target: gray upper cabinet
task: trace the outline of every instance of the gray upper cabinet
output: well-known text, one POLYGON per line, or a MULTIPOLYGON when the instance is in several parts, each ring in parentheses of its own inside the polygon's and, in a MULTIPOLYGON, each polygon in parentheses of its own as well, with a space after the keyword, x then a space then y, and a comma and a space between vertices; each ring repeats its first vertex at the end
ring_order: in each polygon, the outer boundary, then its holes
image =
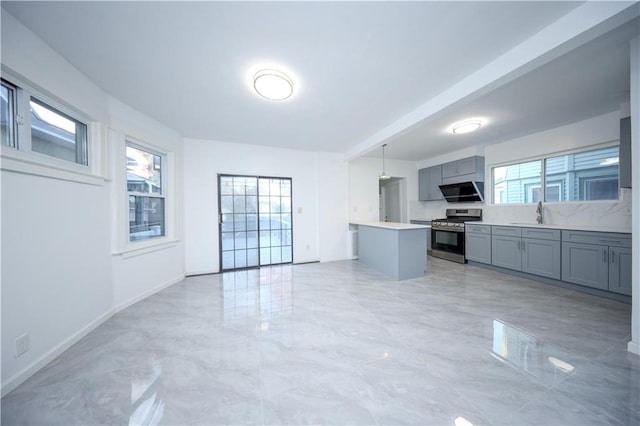
POLYGON ((632 188, 631 169, 632 168, 631 161, 631 117, 627 117, 620 120, 620 131, 619 164, 619 184, 620 188, 632 188))
POLYGON ((473 181, 484 182, 484 157, 480 156, 474 156, 442 164, 442 184, 461 183, 459 182, 473 181))
POLYGON ((443 195, 439 188, 442 183, 442 165, 439 165, 431 167, 425 168, 419 170, 419 201, 428 201, 443 200, 443 195))
POLYGON ((631 295, 631 235, 626 234, 573 231, 562 231, 562 280, 586 286, 628 295, 631 295))
POLYGON ((487 264, 491 264, 491 254, 492 250, 491 229, 490 225, 473 225, 467 224, 465 228, 465 256, 467 260, 474 261, 487 264))

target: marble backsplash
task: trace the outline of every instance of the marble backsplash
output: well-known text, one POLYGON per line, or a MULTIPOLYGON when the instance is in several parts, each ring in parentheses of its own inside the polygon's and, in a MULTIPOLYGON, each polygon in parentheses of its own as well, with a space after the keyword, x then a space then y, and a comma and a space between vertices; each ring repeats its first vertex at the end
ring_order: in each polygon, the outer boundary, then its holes
MULTIPOLYGON (((631 230, 631 191, 627 189, 622 189, 620 200, 615 202, 599 201, 585 202, 543 203, 543 213, 544 223, 556 225, 569 225, 600 226, 613 227, 631 230)), ((481 208, 483 212, 483 219, 490 222, 507 223, 521 222, 526 223, 536 223, 536 204, 500 205, 490 205, 482 203, 447 203, 443 201, 433 201, 429 202, 411 201, 409 207, 410 219, 417 219, 428 220, 445 217, 447 208, 481 208)))

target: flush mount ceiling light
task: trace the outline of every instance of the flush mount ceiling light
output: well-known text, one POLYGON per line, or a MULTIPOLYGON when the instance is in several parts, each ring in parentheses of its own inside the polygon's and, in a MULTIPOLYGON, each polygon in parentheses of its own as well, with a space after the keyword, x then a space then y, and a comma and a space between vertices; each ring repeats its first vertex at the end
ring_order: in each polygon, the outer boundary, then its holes
POLYGON ((379 175, 379 180, 387 180, 391 179, 391 176, 387 175, 384 170, 385 170, 385 157, 384 152, 385 154, 385 148, 387 145, 388 144, 383 144, 382 147, 382 173, 383 174, 379 175))
POLYGON ((469 119, 453 124, 451 128, 452 133, 457 134, 461 134, 468 133, 474 131, 478 129, 483 125, 483 121, 480 119, 469 119))
POLYGON ((268 68, 258 71, 253 78, 253 85, 255 90, 258 94, 266 99, 273 101, 281 101, 290 97, 293 93, 293 82, 289 76, 283 72, 275 69, 268 68))

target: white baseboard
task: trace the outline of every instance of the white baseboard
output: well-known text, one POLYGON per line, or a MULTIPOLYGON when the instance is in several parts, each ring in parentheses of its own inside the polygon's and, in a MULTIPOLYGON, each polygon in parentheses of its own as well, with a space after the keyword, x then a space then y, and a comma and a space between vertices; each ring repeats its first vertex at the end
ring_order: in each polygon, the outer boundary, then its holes
POLYGON ((9 393, 45 366, 99 326, 118 312, 162 290, 183 280, 185 275, 181 275, 160 285, 109 310, 91 322, 80 330, 46 353, 34 362, 2 383, 0 393, 3 397, 9 393))
POLYGON ((185 275, 181 275, 177 277, 159 285, 145 292, 140 295, 136 296, 125 302, 115 306, 115 312, 119 312, 135 304, 136 303, 149 297, 156 293, 181 281, 185 279, 185 275))
POLYGON ((11 377, 1 384, 1 395, 3 397, 12 391, 30 377, 68 349, 111 317, 116 312, 115 309, 111 308, 77 332, 49 351, 32 363, 11 377))
POLYGON ((186 272, 185 275, 187 277, 203 275, 216 274, 220 273, 220 270, 207 269, 205 270, 199 270, 186 272))
POLYGON ((627 348, 629 352, 633 353, 640 356, 640 344, 639 342, 629 341, 628 344, 627 348))

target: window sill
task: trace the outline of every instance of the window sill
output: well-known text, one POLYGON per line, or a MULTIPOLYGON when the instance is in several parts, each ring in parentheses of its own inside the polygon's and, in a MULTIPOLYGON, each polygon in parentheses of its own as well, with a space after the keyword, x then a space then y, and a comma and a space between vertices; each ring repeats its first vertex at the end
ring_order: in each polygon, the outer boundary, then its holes
POLYGON ((105 182, 109 180, 108 178, 91 173, 88 167, 70 163, 69 164, 59 163, 55 159, 41 158, 39 157, 46 157, 39 154, 27 153, 3 146, 0 157, 2 160, 0 165, 2 170, 25 174, 98 186, 103 186, 105 182))
POLYGON ((120 251, 112 253, 112 256, 117 256, 122 259, 126 259, 147 254, 154 252, 163 250, 175 247, 180 243, 180 240, 172 240, 168 241, 159 242, 152 244, 148 244, 142 247, 124 249, 120 251))

